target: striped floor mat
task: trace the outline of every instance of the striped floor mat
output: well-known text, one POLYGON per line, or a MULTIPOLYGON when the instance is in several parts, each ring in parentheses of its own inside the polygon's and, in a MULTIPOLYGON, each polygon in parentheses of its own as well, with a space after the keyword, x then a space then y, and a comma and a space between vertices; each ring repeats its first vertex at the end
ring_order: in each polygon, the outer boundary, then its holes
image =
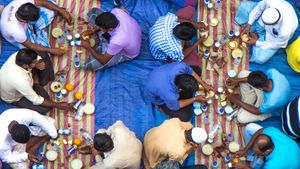
MULTIPOLYGON (((234 17, 236 13, 239 3, 243 0, 221 0, 221 7, 217 9, 208 9, 205 5, 203 0, 198 0, 198 21, 204 21, 210 25, 211 19, 216 18, 218 19, 219 23, 216 27, 209 26, 209 30, 210 34, 215 40, 219 40, 226 35, 227 35, 230 30, 240 31, 240 27, 234 24, 234 17)), ((227 134, 231 133, 234 137, 234 141, 237 141, 241 146, 243 142, 242 134, 242 130, 237 126, 236 119, 233 121, 227 121, 225 114, 222 116, 218 115, 218 103, 215 99, 211 105, 215 106, 209 106, 206 114, 210 115, 209 116, 209 123, 205 124, 203 120, 204 114, 196 117, 196 122, 198 127, 204 127, 208 132, 215 123, 219 124, 222 128, 214 140, 214 143, 221 143, 221 137, 222 131, 226 132, 227 134)), ((234 64, 234 60, 231 56, 231 51, 226 44, 223 48, 218 51, 220 57, 227 57, 228 61, 224 66, 223 69, 219 75, 210 70, 205 69, 208 60, 202 59, 202 69, 203 67, 202 75, 203 79, 205 79, 213 85, 215 89, 225 86, 225 80, 228 76, 227 71, 232 69, 236 71, 244 70, 248 70, 248 52, 244 47, 243 54, 247 53, 247 57, 243 57, 241 62, 238 66, 234 64)), ((202 154, 201 149, 196 152, 196 157, 195 162, 198 164, 205 164, 211 168, 212 161, 216 160, 220 164, 218 168, 226 169, 226 164, 220 159, 211 156, 207 157, 202 154)), ((205 50, 204 46, 202 49, 205 50)))
MULTIPOLYGON (((67 95, 63 100, 70 102, 75 101, 73 96, 76 91, 82 92, 87 103, 94 103, 94 94, 95 74, 89 71, 86 71, 75 69, 73 65, 73 57, 76 53, 76 50, 82 50, 82 54, 80 54, 81 62, 85 62, 87 58, 88 54, 83 48, 79 47, 72 47, 65 42, 63 47, 66 47, 68 52, 62 57, 52 57, 54 71, 61 70, 67 66, 70 66, 70 70, 67 74, 67 83, 70 83, 74 85, 74 90, 67 95)), ((84 115, 81 121, 76 121, 72 115, 64 111, 55 110, 50 113, 50 116, 55 118, 57 126, 57 128, 71 128, 72 134, 68 136, 60 136, 60 139, 71 140, 77 138, 83 139, 79 131, 80 128, 84 128, 91 133, 94 133, 94 115, 90 115, 88 116, 84 115)), ((56 0, 59 6, 66 8, 66 10, 70 12, 73 18, 74 22, 74 33, 77 32, 81 33, 82 31, 87 30, 87 26, 80 17, 85 19, 83 20, 87 20, 87 12, 93 7, 100 7, 99 1, 95 0, 56 0)), ((76 158, 78 158, 82 160, 86 168, 89 168, 93 162, 93 158, 90 156, 82 156, 76 152, 69 158, 67 158, 67 150, 70 145, 61 145, 61 152, 58 158, 55 162, 47 162, 47 169, 66 169, 71 168, 71 161, 76 158)), ((50 42, 51 46, 59 47, 58 41, 49 34, 50 42)), ((50 28, 50 31, 57 26, 57 20, 54 20, 50 28)))

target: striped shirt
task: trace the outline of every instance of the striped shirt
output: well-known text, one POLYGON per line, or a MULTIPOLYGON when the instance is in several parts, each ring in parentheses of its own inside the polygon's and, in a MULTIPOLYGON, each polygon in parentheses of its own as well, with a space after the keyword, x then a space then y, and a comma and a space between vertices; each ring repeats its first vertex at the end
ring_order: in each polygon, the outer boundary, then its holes
POLYGON ((300 98, 299 96, 296 98, 287 105, 283 112, 281 116, 282 122, 282 128, 285 134, 289 135, 291 138, 296 139, 300 139, 300 98))
POLYGON ((168 57, 174 60, 175 61, 181 61, 185 58, 184 57, 182 50, 183 48, 180 40, 176 38, 174 34, 173 33, 173 28, 177 25, 179 24, 178 19, 176 15, 172 13, 168 13, 167 15, 159 17, 155 24, 153 26, 150 30, 149 36, 150 42, 150 50, 155 59, 166 60, 168 59, 168 57))

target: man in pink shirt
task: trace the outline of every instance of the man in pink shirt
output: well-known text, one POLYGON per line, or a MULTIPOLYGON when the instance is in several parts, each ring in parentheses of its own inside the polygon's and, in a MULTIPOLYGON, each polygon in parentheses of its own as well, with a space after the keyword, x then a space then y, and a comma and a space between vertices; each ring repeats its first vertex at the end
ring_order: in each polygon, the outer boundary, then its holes
POLYGON ((90 56, 87 63, 83 67, 94 71, 107 68, 122 62, 133 59, 139 55, 140 51, 142 35, 141 29, 135 19, 130 16, 129 15, 126 10, 122 7, 123 8, 115 8, 110 12, 102 12, 98 9, 93 8, 90 13, 92 14, 89 18, 91 24, 95 23, 95 29, 91 31, 86 31, 84 36, 89 36, 97 32, 100 40, 99 45, 96 49, 91 47, 88 41, 82 40, 81 42, 81 46, 91 53, 92 57, 90 56), (93 18, 96 14, 99 14, 94 21, 93 18))

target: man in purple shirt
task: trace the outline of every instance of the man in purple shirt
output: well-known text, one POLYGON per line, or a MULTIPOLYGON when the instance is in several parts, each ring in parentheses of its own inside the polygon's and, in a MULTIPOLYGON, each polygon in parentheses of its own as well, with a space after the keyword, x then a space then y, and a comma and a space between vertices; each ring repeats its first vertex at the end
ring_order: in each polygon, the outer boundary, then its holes
POLYGON ((127 12, 124 7, 119 8, 115 8, 110 12, 102 12, 98 9, 94 8, 91 11, 89 16, 91 24, 95 23, 96 27, 94 30, 84 32, 84 36, 88 37, 94 33, 98 33, 99 38, 100 42, 99 46, 95 49, 91 47, 88 41, 84 40, 81 41, 81 46, 87 49, 87 51, 91 53, 92 57, 90 57, 88 61, 84 66, 86 68, 95 71, 100 69, 104 69, 125 61, 135 59, 133 58, 137 57, 140 51, 142 35, 141 29, 135 19, 130 16, 127 12), (98 15, 94 20, 93 17, 98 14, 98 15))

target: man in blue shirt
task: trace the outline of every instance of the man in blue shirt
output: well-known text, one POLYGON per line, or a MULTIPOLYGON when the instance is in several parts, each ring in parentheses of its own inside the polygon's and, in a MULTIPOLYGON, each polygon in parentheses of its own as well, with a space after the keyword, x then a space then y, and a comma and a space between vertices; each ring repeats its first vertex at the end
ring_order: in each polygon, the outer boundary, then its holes
POLYGON ((191 67, 186 64, 182 62, 176 62, 172 63, 163 65, 152 71, 149 75, 145 85, 145 97, 149 100, 154 104, 161 107, 162 111, 171 117, 177 117, 183 121, 189 121, 192 115, 193 108, 192 103, 196 101, 200 102, 206 100, 205 96, 201 95, 193 97, 194 93, 198 90, 198 82, 208 91, 213 90, 213 88, 200 78, 198 74, 201 71, 196 72, 191 67))
POLYGON ((239 84, 242 97, 241 100, 233 94, 228 93, 227 96, 228 100, 240 107, 237 118, 240 123, 247 123, 257 121, 261 121, 272 116, 280 116, 283 109, 286 104, 288 104, 290 93, 291 92, 289 83, 285 76, 275 69, 270 69, 265 73, 260 71, 256 71, 252 72, 243 71, 239 74, 239 78, 232 78, 227 81, 227 84, 234 85, 239 84))
POLYGON ((268 169, 300 169, 300 149, 296 142, 287 136, 277 129, 272 127, 263 128, 256 124, 252 123, 247 125, 245 131, 246 143, 248 143, 245 148, 237 152, 237 155, 241 156, 245 156, 247 153, 247 159, 250 163, 250 165, 246 164, 247 163, 241 161, 234 166, 235 168, 240 169, 261 169, 259 168, 268 169))

